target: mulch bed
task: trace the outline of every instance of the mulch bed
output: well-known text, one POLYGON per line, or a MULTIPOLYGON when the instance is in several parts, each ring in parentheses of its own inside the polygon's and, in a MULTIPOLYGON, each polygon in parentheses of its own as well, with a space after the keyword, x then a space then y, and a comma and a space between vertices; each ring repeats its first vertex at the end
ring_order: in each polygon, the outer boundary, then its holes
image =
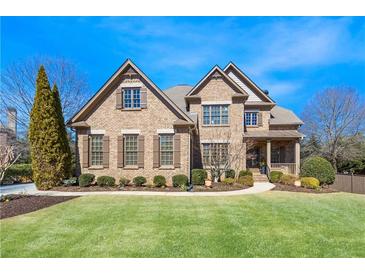
POLYGON ((313 189, 295 186, 293 185, 286 185, 279 183, 274 183, 275 186, 276 187, 271 190, 274 191, 282 191, 297 192, 314 193, 319 194, 324 193, 328 193, 339 192, 335 190, 328 187, 322 187, 318 189, 313 189))
POLYGON ((1 198, 0 205, 0 219, 6 218, 23 214, 38 210, 47 207, 78 197, 76 196, 45 196, 23 195, 6 195, 1 198))
MULTIPOLYGON (((124 188, 116 187, 102 187, 93 185, 88 187, 72 186, 61 186, 55 187, 51 189, 52 191, 75 192, 90 192, 97 191, 95 192, 120 191, 145 191, 168 192, 184 192, 185 190, 179 189, 181 188, 168 186, 169 187, 162 188, 143 186, 138 187, 136 186, 125 186, 124 188)), ((192 192, 213 192, 239 190, 244 189, 249 187, 243 186, 239 184, 229 185, 221 183, 212 183, 212 187, 198 186, 194 186, 192 192)))

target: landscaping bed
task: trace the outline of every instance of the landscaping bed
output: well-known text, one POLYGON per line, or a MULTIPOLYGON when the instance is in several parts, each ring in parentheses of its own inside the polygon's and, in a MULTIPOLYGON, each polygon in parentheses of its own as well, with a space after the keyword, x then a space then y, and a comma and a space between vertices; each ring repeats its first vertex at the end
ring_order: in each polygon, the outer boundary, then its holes
POLYGON ((306 188, 298 186, 293 185, 289 185, 278 183, 273 183, 275 186, 276 187, 271 190, 274 191, 282 191, 297 192, 314 193, 318 194, 323 193, 330 193, 337 192, 337 191, 331 188, 327 187, 321 187, 317 189, 306 188))
POLYGON ((0 205, 0 219, 6 218, 23 214, 38 210, 47 207, 75 198, 77 196, 45 196, 23 195, 6 195, 1 198, 0 205))
MULTIPOLYGON (((131 186, 125 186, 122 188, 118 186, 112 187, 105 186, 103 187, 95 185, 92 185, 88 187, 72 186, 58 186, 51 189, 51 191, 74 192, 101 192, 106 191, 104 192, 113 191, 144 191, 167 192, 184 192, 187 191, 178 187, 173 187, 169 186, 165 187, 138 186, 129 185, 131 186)), ((240 184, 236 184, 230 185, 222 183, 213 183, 211 187, 209 187, 198 185, 194 185, 192 192, 211 192, 228 191, 239 190, 244 189, 249 187, 240 184)))

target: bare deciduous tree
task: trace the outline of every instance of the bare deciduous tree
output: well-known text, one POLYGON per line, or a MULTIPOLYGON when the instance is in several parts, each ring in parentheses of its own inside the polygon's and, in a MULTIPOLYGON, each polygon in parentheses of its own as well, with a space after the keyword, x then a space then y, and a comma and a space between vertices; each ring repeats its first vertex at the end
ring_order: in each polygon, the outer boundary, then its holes
POLYGON ((242 132, 231 129, 223 128, 225 129, 216 128, 211 134, 209 138, 205 140, 202 147, 203 163, 206 168, 209 168, 210 173, 213 181, 217 182, 225 172, 229 169, 235 170, 235 173, 238 174, 239 170, 242 169, 244 161, 245 161, 244 157, 246 157, 246 151, 253 147, 254 145, 253 141, 247 140, 243 141, 243 136, 241 135, 236 136, 232 135, 232 132, 242 132), (208 153, 203 149, 207 149, 208 153), (208 159, 204 159, 205 156, 208 159))
MULTIPOLYGON (((28 126, 30 113, 32 108, 33 100, 35 94, 36 78, 39 67, 43 64, 47 71, 49 78, 51 84, 57 83, 60 92, 63 111, 64 116, 66 120, 72 116, 85 102, 88 88, 85 76, 81 74, 73 63, 65 59, 61 58, 41 57, 37 56, 10 65, 3 70, 1 74, 0 103, 0 108, 4 109, 8 107, 16 107, 18 114, 18 126, 22 129, 26 129, 28 126)), ((0 117, 0 121, 4 121, 4 117, 0 117)))
POLYGON ((1 184, 3 180, 6 172, 18 159, 20 157, 20 153, 17 153, 14 145, 2 145, 4 146, 0 146, 0 182, 1 184))
POLYGON ((306 126, 303 127, 304 133, 308 136, 314 136, 319 140, 322 147, 322 154, 331 161, 332 165, 336 169, 338 160, 354 158, 359 151, 355 149, 359 139, 355 137, 364 133, 365 125, 365 105, 363 100, 355 90, 351 88, 336 87, 338 88, 330 88, 317 93, 309 102, 302 115, 306 126))

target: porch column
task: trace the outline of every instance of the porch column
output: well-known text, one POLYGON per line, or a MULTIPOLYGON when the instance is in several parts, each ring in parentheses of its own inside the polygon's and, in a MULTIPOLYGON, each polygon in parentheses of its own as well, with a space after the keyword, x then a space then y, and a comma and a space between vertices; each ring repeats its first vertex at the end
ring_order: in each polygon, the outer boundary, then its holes
POLYGON ((271 167, 271 140, 267 140, 266 149, 266 157, 267 165, 270 169, 271 167))
POLYGON ((296 140, 295 145, 295 158, 296 170, 296 174, 294 175, 299 175, 300 171, 300 145, 299 140, 296 140))

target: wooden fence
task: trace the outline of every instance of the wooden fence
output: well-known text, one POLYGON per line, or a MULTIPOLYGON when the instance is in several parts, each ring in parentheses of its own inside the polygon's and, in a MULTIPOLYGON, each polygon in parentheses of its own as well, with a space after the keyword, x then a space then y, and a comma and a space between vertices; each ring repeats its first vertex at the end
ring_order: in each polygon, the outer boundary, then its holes
POLYGON ((365 176, 361 175, 351 175, 337 174, 336 177, 334 184, 331 187, 339 191, 354 193, 365 194, 365 176))

